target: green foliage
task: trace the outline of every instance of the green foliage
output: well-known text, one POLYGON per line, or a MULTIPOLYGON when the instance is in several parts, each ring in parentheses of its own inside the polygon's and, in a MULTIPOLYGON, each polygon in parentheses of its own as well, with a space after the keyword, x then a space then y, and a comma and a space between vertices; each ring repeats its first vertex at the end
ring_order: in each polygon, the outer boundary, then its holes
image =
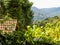
POLYGON ((31 24, 33 16, 31 9, 32 3, 31 3, 27 0, 10 0, 7 7, 8 12, 10 15, 9 16, 14 19, 17 19, 18 21, 18 25, 17 23, 18 27, 18 28, 23 29, 24 27, 25 29, 27 25, 31 24))
POLYGON ((11 32, 9 33, 0 34, 0 43, 3 45, 24 45, 24 41, 25 41, 24 37, 23 33, 24 35, 24 31, 16 31, 12 33, 11 32))
MULTIPOLYGON (((4 4, 7 4, 5 5, 7 10, 6 14, 10 17, 14 19, 17 19, 18 20, 18 24, 19 28, 18 29, 20 30, 16 31, 15 31, 11 33, 12 32, 6 33, 8 32, 4 33, 3 34, 0 30, 0 44, 5 45, 60 45, 60 20, 59 22, 60 18, 56 16, 52 18, 48 18, 38 23, 38 26, 36 25, 31 26, 33 27, 29 26, 26 25, 30 25, 29 24, 31 23, 32 19, 33 18, 31 9, 32 3, 31 3, 27 0, 9 0, 11 1, 5 0, 9 2, 7 3, 4 2, 4 4), (27 26, 27 28, 26 30, 23 30, 25 27, 26 29, 26 26, 27 26)), ((5 21, 9 18, 6 18, 7 16, 4 18, 4 22, 5 21)), ((1 21, 0 20, 0 22, 1 22, 1 21)))
POLYGON ((0 19, 4 17, 6 13, 6 8, 4 4, 4 1, 2 0, 0 0, 0 19))
POLYGON ((44 20, 38 21, 38 20, 33 23, 37 25, 40 26, 45 26, 45 24, 50 23, 54 24, 60 20, 60 16, 56 16, 54 17, 49 17, 44 20))
POLYGON ((10 17, 13 19, 17 19, 18 23, 17 25, 17 29, 25 29, 27 25, 30 25, 32 21, 33 15, 32 11, 31 10, 32 3, 27 0, 1 0, 0 3, 0 14, 1 14, 0 18, 4 18, 5 16, 9 14, 9 18, 10 17))
POLYGON ((27 26, 27 30, 22 30, 12 32, 14 33, 9 33, 1 34, 0 38, 1 42, 2 43, 8 45, 14 45, 12 44, 17 45, 17 44, 20 45, 60 45, 60 21, 57 21, 56 24, 54 24, 48 23, 44 25, 46 26, 42 26, 38 27, 37 25, 33 25, 31 28, 31 26, 27 26), (2 39, 2 37, 3 37, 3 38, 2 39))
POLYGON ((29 26, 28 27, 28 32, 27 30, 25 36, 27 36, 27 41, 31 42, 35 45, 35 44, 38 45, 42 44, 49 45, 60 45, 60 32, 59 34, 60 30, 60 22, 59 20, 56 24, 56 25, 49 23, 45 24, 44 28, 43 26, 39 27, 38 27, 34 25, 33 28, 29 26))

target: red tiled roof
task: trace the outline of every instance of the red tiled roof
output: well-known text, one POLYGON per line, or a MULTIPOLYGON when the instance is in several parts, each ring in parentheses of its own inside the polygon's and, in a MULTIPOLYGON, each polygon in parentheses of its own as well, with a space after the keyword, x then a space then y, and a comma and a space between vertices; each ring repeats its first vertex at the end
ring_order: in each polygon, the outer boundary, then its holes
MULTIPOLYGON (((8 20, 3 23, 0 23, 0 30, 2 30, 5 31, 3 30, 14 31, 15 30, 17 22, 17 20, 13 19, 9 20, 8 20)), ((2 19, 0 19, 0 20, 4 20, 2 19)))

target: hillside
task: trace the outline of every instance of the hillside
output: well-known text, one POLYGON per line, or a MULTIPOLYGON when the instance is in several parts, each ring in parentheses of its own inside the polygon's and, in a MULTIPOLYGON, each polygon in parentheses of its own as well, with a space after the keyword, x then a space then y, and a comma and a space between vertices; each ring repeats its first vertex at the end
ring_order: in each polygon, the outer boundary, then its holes
POLYGON ((34 14, 34 18, 32 19, 37 20, 42 20, 47 18, 48 17, 53 17, 60 14, 60 7, 51 8, 47 8, 39 9, 35 7, 30 8, 33 10, 34 14))
POLYGON ((60 16, 53 16, 55 17, 50 17, 45 19, 41 21, 39 20, 40 21, 36 21, 33 23, 39 26, 43 26, 48 23, 54 24, 55 25, 59 20, 60 22, 60 16))

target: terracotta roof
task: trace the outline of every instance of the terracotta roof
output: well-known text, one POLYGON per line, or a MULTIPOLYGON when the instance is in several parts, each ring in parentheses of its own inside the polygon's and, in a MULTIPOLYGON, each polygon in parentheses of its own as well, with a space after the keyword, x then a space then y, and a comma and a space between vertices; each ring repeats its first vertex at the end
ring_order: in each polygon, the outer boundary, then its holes
MULTIPOLYGON (((3 23, 0 23, 0 30, 6 31, 4 30, 13 31, 14 31, 16 27, 17 21, 18 20, 12 19, 10 20, 8 20, 3 23)), ((0 21, 2 20, 4 19, 0 19, 0 21)))

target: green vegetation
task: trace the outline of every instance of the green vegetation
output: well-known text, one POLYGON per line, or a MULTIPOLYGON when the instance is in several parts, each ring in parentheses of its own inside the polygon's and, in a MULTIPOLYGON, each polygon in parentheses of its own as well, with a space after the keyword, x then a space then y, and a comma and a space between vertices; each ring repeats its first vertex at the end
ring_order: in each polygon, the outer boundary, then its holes
POLYGON ((45 24, 49 23, 54 24, 59 21, 60 21, 60 16, 55 16, 53 17, 49 17, 44 20, 42 20, 38 21, 38 20, 33 23, 34 24, 38 25, 39 26, 45 26, 45 24))
POLYGON ((6 8, 5 8, 3 0, 0 0, 0 19, 4 17, 6 13, 6 8))
POLYGON ((8 45, 14 45, 12 44, 17 45, 17 44, 20 45, 60 45, 60 21, 58 21, 58 23, 57 21, 55 25, 50 23, 45 24, 45 26, 42 26, 38 27, 37 25, 33 25, 31 28, 31 26, 27 26, 27 30, 23 30, 15 31, 12 33, 10 33, 0 34, 1 43, 8 45), (1 36, 2 36, 2 37, 1 38, 1 36))
POLYGON ((1 23, 7 20, 12 18, 13 19, 17 19, 17 29, 15 30, 18 30, 11 33, 12 32, 8 32, 2 33, 2 31, 0 31, 0 44, 5 45, 60 45, 60 17, 56 16, 52 18, 48 18, 39 22, 35 22, 34 24, 37 24, 32 26, 31 27, 32 23, 33 14, 31 10, 32 3, 27 0, 1 0, 0 3, 0 18, 4 20, 2 21, 0 21, 1 23), (29 24, 30 26, 28 26, 29 24))
MULTIPOLYGON (((3 12, 1 16, 3 17, 6 16, 7 14, 9 18, 10 17, 13 19, 17 19, 18 23, 17 21, 18 25, 17 23, 17 29, 26 29, 26 26, 31 24, 33 16, 33 14, 31 10, 32 3, 27 0, 8 0, 10 1, 6 0, 2 0, 1 3, 3 4, 0 4, 1 6, 0 10, 1 8, 0 14, 2 11, 2 10, 7 13, 3 14, 3 12), (2 5, 3 5, 3 6, 2 7, 2 5), (20 25, 21 25, 21 26, 20 27, 20 25), (4 16, 3 16, 3 15, 4 15, 4 16)), ((1 17, 0 16, 0 18, 1 18, 1 17)))

